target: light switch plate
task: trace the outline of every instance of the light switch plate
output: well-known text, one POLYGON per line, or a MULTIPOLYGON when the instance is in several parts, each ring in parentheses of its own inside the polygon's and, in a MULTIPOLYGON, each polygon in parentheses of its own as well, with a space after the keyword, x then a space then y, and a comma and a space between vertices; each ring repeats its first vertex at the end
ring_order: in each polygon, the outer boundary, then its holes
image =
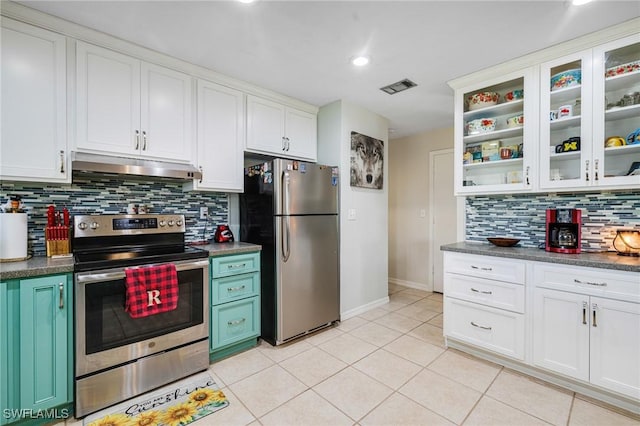
POLYGON ((356 220, 357 215, 356 214, 356 210, 354 209, 349 209, 348 212, 348 220, 356 220))

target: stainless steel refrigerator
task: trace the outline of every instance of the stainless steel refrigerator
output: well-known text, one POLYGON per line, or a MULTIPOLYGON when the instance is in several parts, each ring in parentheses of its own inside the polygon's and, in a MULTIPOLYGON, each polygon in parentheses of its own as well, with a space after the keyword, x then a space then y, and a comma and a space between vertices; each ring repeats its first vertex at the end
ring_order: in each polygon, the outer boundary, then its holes
POLYGON ((283 159, 275 159, 245 169, 244 193, 240 195, 240 241, 261 244, 261 337, 273 345, 280 344, 337 321, 340 316, 338 183, 338 169, 334 167, 283 159))

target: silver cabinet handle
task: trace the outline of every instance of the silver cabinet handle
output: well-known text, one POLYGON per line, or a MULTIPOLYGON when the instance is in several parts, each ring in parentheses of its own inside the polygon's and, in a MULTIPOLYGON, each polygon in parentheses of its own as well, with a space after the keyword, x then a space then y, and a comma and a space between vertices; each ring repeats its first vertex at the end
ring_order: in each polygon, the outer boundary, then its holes
POLYGON ((243 323, 247 320, 244 318, 242 318, 242 319, 230 321, 227 322, 228 326, 235 326, 243 323))
POLYGON ((599 283, 586 281, 584 282, 577 279, 574 279, 574 282, 578 284, 584 284, 593 286, 606 287, 608 283, 604 282, 599 283))
POLYGON ((143 144, 142 149, 143 151, 147 149, 147 136, 146 131, 143 131, 142 134, 143 140, 143 144))
POLYGON ((593 318, 592 325, 593 327, 597 327, 596 312, 597 308, 597 304, 595 303, 593 303, 592 306, 593 318))
POLYGON ((60 173, 63 174, 65 173, 65 166, 64 155, 64 151, 62 150, 59 151, 60 157, 60 173))
POLYGON ((243 286, 233 287, 227 288, 227 292, 232 292, 244 290, 246 286, 245 285, 241 285, 243 286))
POLYGON ((283 135, 282 140, 282 150, 285 151, 286 151, 286 139, 283 135))
POLYGON ((135 139, 136 141, 135 150, 138 150, 140 145, 140 134, 139 130, 136 129, 135 132, 135 139))
POLYGON ((483 326, 479 325, 472 321, 471 320, 470 324, 475 327, 486 330, 492 330, 492 327, 487 326, 483 326))
POLYGON ((527 186, 530 185, 529 173, 530 171, 530 166, 527 166, 526 169, 526 174, 525 172, 526 178, 526 184, 527 186))
POLYGON ((588 305, 587 302, 583 302, 582 319, 582 323, 586 325, 587 324, 586 313, 588 305))
POLYGON ((64 307, 64 288, 63 283, 59 283, 59 309, 63 309, 64 307))
POLYGON ((474 288, 470 288, 471 291, 474 292, 484 294, 490 294, 488 295, 492 294, 492 291, 484 291, 478 290, 474 288))
POLYGON ((246 263, 242 263, 240 264, 228 265, 227 268, 229 269, 244 268, 246 265, 246 263))
POLYGON ((599 161, 600 160, 596 159, 594 161, 594 173, 595 177, 594 180, 597 181, 599 180, 598 173, 598 167, 599 161))
POLYGON ((590 180, 589 177, 589 160, 587 160, 585 161, 585 165, 586 181, 588 182, 590 180))
POLYGON ((492 268, 490 267, 479 267, 472 265, 469 266, 473 269, 487 271, 492 271, 492 268))
POLYGON ((287 136, 286 138, 286 151, 288 152, 290 148, 290 140, 287 136))
POLYGON ((201 177, 199 181, 199 183, 202 183, 204 174, 202 166, 199 166, 199 169, 201 173, 201 177))

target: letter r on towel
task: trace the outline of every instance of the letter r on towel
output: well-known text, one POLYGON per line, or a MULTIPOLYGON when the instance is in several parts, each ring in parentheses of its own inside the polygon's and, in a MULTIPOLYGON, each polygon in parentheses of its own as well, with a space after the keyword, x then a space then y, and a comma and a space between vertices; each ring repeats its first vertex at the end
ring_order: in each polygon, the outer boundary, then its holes
POLYGON ((159 297, 161 291, 157 290, 149 290, 151 291, 147 291, 148 297, 148 302, 147 306, 150 307, 154 305, 158 305, 162 303, 159 297))

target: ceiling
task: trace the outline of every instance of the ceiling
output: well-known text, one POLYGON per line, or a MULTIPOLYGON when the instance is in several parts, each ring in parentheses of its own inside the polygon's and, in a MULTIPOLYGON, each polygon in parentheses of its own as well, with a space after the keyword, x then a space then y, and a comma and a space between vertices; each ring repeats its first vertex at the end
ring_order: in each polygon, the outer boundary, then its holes
POLYGON ((178 58, 301 100, 319 107, 340 99, 360 105, 389 119, 392 139, 453 125, 453 94, 446 81, 603 28, 640 16, 640 1, 597 1, 578 7, 564 1, 280 1, 260 0, 249 5, 231 1, 131 1, 19 1, 25 5, 133 42, 178 58), (390 96, 378 89, 406 77, 419 86, 390 96), (359 53, 369 55, 372 61, 366 68, 355 68, 348 60, 359 53))

